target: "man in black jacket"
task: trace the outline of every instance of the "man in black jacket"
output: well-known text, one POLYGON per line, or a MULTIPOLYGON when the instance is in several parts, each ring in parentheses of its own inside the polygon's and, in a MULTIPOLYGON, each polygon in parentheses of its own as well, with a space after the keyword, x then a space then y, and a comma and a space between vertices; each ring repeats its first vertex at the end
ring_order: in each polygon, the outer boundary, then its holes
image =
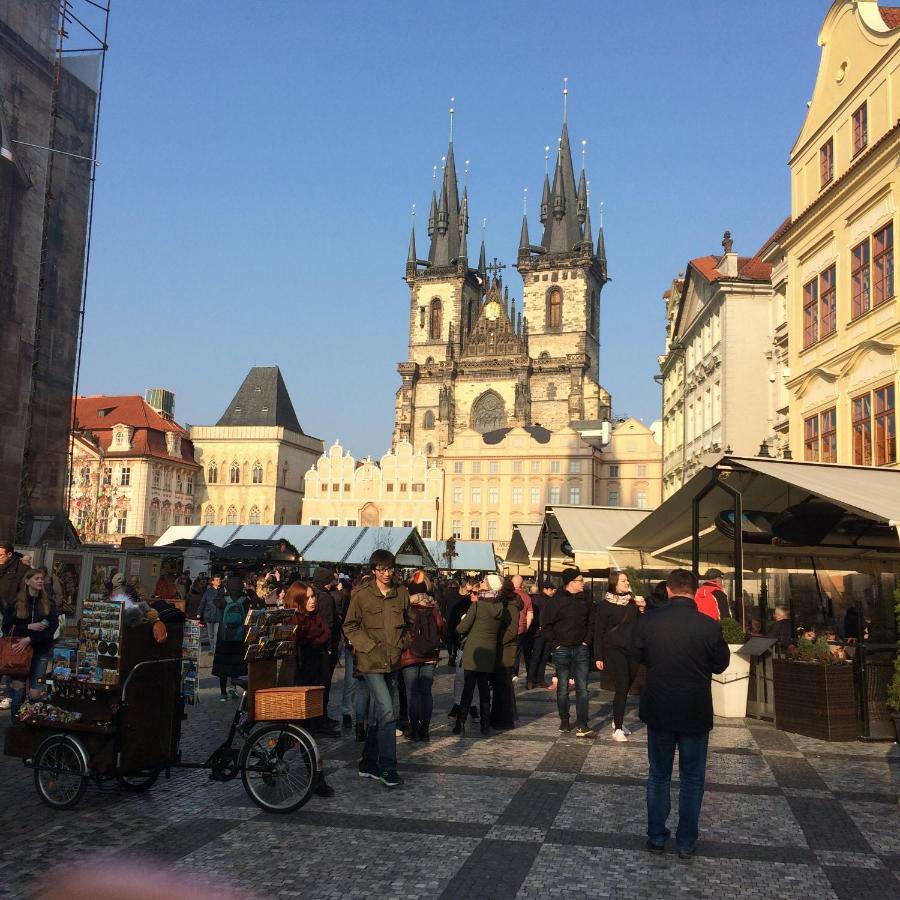
POLYGON ((545 640, 551 648, 557 679, 557 701, 561 732, 570 732, 569 701, 569 677, 571 672, 575 680, 577 729, 575 737, 588 738, 594 737, 595 733, 589 727, 588 690, 587 685, 590 662, 591 616, 591 602, 584 592, 585 584, 584 578, 578 569, 572 568, 563 571, 561 578, 562 589, 557 592, 552 603, 546 606, 543 613, 541 630, 545 640))
POLYGON ((699 612, 693 599, 696 586, 694 576, 685 569, 675 569, 667 580, 668 604, 639 619, 635 635, 635 660, 647 666, 646 682, 641 694, 639 716, 647 724, 649 771, 647 789, 648 823, 647 849, 654 853, 663 853, 670 833, 666 826, 670 803, 670 782, 676 746, 679 753, 680 789, 676 845, 680 859, 689 859, 694 856, 704 787, 709 732, 713 726, 711 679, 712 673, 721 673, 728 666, 730 653, 718 622, 699 612))

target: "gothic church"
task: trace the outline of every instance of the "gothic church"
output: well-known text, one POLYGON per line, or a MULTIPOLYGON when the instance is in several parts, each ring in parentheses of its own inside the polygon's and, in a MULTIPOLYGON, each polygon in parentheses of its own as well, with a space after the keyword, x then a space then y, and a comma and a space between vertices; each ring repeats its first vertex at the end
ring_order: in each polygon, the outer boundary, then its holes
POLYGON ((467 188, 460 201, 452 138, 448 149, 439 198, 433 191, 428 221, 429 249, 427 259, 418 259, 414 226, 411 232, 405 278, 410 290, 408 359, 397 366, 403 382, 397 393, 393 446, 407 440, 417 451, 439 459, 458 433, 470 429, 482 435, 518 426, 556 431, 571 425, 577 428, 610 418, 610 395, 599 383, 599 310, 601 290, 608 279, 602 222, 594 245, 584 168, 576 187, 568 130, 564 120, 552 179, 545 173, 540 211, 541 243, 531 244, 526 214, 523 219, 516 266, 523 282, 521 309, 504 284, 499 263, 488 265, 483 241, 476 269, 469 266, 468 244, 469 206, 467 188))

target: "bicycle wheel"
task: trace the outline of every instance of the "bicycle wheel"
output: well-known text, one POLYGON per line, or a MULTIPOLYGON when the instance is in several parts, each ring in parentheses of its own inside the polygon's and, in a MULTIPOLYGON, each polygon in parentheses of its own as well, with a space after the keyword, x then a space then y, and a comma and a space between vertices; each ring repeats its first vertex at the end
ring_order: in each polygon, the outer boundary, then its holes
POLYGON ((292 724, 269 723, 260 727, 249 735, 241 750, 239 764, 245 790, 255 803, 267 812, 290 813, 304 805, 312 794, 318 777, 317 753, 314 742, 303 730, 292 724))
POLYGON ((159 770, 148 770, 144 771, 118 775, 117 779, 119 786, 128 791, 137 793, 149 789, 158 779, 160 772, 159 770))
POLYGON ((70 736, 58 734, 50 737, 41 744, 35 754, 33 763, 35 770, 34 775, 35 785, 39 795, 46 804, 57 810, 69 809, 78 803, 86 790, 88 773, 87 758, 82 746, 70 736))

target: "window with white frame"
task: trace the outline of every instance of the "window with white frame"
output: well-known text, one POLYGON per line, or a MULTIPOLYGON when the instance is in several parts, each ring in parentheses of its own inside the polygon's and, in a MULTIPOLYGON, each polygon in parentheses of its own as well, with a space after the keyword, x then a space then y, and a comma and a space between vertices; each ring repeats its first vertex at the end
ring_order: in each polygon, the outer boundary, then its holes
POLYGON ((637 490, 635 493, 635 506, 639 509, 647 509, 647 494, 646 490, 637 490))
POLYGON ((472 468, 471 470, 473 474, 481 474, 481 462, 476 460, 472 462, 472 468))
POLYGON ((541 460, 532 460, 530 464, 530 472, 533 474, 539 474, 541 471, 541 460))
POLYGON ((607 497, 607 505, 611 507, 619 506, 619 491, 616 489, 609 489, 607 497))
POLYGON ((422 520, 420 528, 421 537, 424 539, 432 539, 432 534, 433 522, 430 520, 422 520))
POLYGON ((357 523, 357 519, 349 519, 347 520, 346 521, 346 526, 349 527, 356 527, 357 523))
POLYGON ((453 537, 460 540, 462 533, 462 524, 461 520, 453 519, 451 525, 451 532, 453 537))
POLYGON ((118 514, 116 520, 116 533, 121 535, 126 533, 127 529, 127 512, 123 512, 118 514))
POLYGON ((613 478, 619 477, 619 465, 615 464, 611 464, 609 467, 609 476, 613 478))
POLYGON ((487 539, 493 541, 497 540, 498 532, 498 523, 493 520, 487 522, 487 539))
POLYGON ((319 526, 322 524, 321 523, 320 519, 316 518, 312 518, 311 520, 310 518, 310 525, 315 526, 319 526))
POLYGON ((339 525, 339 520, 337 519, 329 519, 328 522, 328 526, 330 527, 334 527, 339 525))
POLYGON ((480 540, 480 520, 472 520, 470 523, 470 540, 480 540))
POLYGON ((463 462, 459 461, 454 461, 453 466, 453 474, 459 474, 463 473, 463 462))
POLYGON ((581 460, 577 459, 570 459, 568 462, 568 474, 580 474, 582 470, 581 465, 581 460))
POLYGON ((551 460, 549 470, 551 474, 557 474, 561 472, 561 460, 551 460))
POLYGON ((126 466, 123 466, 120 473, 120 486, 130 486, 131 471, 130 467, 126 466))
POLYGON ((383 527, 393 527, 395 522, 391 519, 386 519, 382 522, 383 527))
POLYGON ((523 469, 523 460, 514 460, 512 468, 513 473, 518 474, 522 473, 523 469))
POLYGON ((480 505, 482 499, 481 490, 481 486, 473 486, 471 489, 471 501, 473 505, 480 505))
POLYGON ((531 506, 535 507, 540 505, 541 490, 540 487, 535 486, 530 489, 530 502, 531 506))
POLYGON ((500 466, 499 461, 489 461, 489 474, 497 474, 500 470, 500 466))
POLYGON ((572 505, 580 505, 581 499, 581 490, 580 486, 569 486, 569 503, 572 505))
POLYGON ((499 501, 499 487, 491 485, 488 489, 488 501, 489 505, 494 506, 498 505, 499 501))
POLYGON ((513 486, 511 490, 511 500, 513 505, 517 507, 521 506, 523 501, 523 488, 520 486, 513 486))
POLYGON ((453 486, 452 491, 452 502, 455 504, 463 504, 463 486, 453 486))
POLYGON ((552 505, 560 503, 561 490, 559 486, 551 486, 548 491, 548 503, 552 505))

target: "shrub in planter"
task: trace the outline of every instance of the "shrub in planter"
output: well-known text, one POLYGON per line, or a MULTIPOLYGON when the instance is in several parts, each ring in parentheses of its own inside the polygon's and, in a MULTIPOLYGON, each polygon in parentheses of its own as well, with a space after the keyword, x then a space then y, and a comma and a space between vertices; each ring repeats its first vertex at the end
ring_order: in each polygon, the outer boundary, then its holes
POLYGON ((746 716, 749 681, 750 659, 740 655, 735 651, 746 642, 747 636, 739 623, 734 618, 726 617, 720 620, 720 625, 724 639, 732 651, 729 664, 725 671, 712 677, 712 693, 714 714, 721 717, 732 718, 740 718, 746 716))
POLYGON ((730 645, 743 645, 748 637, 738 621, 733 618, 725 617, 720 620, 720 626, 726 643, 730 645))

